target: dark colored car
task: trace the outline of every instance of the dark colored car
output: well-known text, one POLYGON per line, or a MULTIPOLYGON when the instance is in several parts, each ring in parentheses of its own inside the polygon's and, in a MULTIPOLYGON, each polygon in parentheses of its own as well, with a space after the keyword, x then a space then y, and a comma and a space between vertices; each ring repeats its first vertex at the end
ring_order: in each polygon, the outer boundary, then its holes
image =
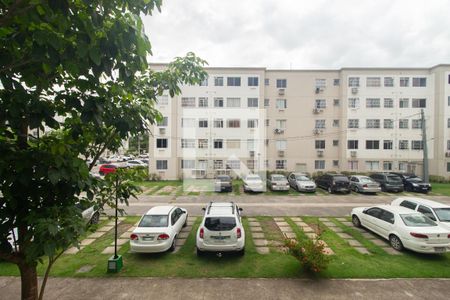
POLYGON ((104 175, 115 172, 117 168, 117 166, 112 164, 105 164, 100 166, 99 173, 100 175, 104 175))
POLYGON ((216 192, 220 192, 224 191, 227 192, 231 192, 232 190, 232 180, 230 176, 226 175, 219 175, 215 180, 214 185, 214 189, 216 192))
POLYGON ((414 174, 402 173, 397 173, 393 172, 392 174, 399 176, 402 180, 404 186, 404 190, 408 191, 413 192, 427 193, 431 191, 432 188, 430 183, 425 182, 419 177, 414 174))
POLYGON ((404 188, 402 180, 398 175, 391 173, 374 173, 369 176, 371 178, 380 184, 381 190, 385 192, 403 192, 404 188))
POLYGON ((326 190, 330 193, 342 192, 343 193, 349 193, 351 192, 349 184, 350 183, 348 178, 344 175, 340 174, 325 174, 323 175, 318 177, 315 181, 316 185, 321 188, 326 190))

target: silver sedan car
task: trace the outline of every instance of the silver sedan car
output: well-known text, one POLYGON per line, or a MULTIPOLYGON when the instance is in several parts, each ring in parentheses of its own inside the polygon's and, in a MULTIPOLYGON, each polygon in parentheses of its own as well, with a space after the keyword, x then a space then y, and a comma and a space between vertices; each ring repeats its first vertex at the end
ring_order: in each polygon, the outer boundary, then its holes
POLYGON ((376 193, 381 191, 381 188, 379 184, 371 178, 367 176, 357 175, 355 175, 350 177, 350 189, 356 192, 361 193, 376 193))

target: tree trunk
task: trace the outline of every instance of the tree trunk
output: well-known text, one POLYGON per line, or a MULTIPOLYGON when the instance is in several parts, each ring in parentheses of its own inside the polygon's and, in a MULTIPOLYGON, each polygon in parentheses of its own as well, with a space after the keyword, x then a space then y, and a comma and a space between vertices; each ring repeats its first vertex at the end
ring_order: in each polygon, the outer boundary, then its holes
POLYGON ((21 300, 34 300, 38 299, 38 287, 37 274, 36 265, 30 265, 25 262, 18 264, 20 270, 21 276, 21 300))

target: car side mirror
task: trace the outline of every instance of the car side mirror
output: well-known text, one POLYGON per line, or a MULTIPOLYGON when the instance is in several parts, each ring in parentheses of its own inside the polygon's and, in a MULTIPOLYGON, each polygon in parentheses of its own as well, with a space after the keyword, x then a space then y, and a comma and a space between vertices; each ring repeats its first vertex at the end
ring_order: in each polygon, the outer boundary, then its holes
POLYGON ((204 207, 201 209, 204 211, 206 211, 206 208, 204 207))
POLYGON ((242 212, 243 210, 243 209, 239 207, 239 211, 242 212))

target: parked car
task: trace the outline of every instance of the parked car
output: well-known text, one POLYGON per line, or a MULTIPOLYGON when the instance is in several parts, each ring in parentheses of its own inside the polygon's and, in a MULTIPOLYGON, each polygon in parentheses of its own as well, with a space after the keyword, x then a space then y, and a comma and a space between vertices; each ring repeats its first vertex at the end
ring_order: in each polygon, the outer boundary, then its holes
POLYGON ((411 173, 407 173, 391 172, 391 174, 395 174, 401 178, 404 186, 404 191, 415 192, 426 193, 431 192, 432 188, 431 184, 423 181, 422 178, 416 175, 411 173))
POLYGON ((328 191, 330 193, 334 193, 338 192, 349 193, 351 192, 349 185, 349 180, 345 175, 339 174, 325 174, 323 175, 318 177, 315 182, 317 186, 328 191))
POLYGON ((227 192, 231 192, 232 190, 232 180, 230 176, 226 175, 220 175, 216 177, 214 184, 214 191, 216 192, 220 192, 224 191, 227 192))
POLYGON ((196 240, 197 255, 200 256, 205 252, 237 252, 241 255, 244 255, 245 249, 245 233, 241 218, 241 213, 242 209, 232 202, 210 202, 205 209, 205 213, 203 219, 197 231, 196 240))
POLYGON ((101 157, 100 156, 97 162, 97 163, 102 164, 110 164, 111 162, 111 161, 105 158, 101 157))
POLYGON ((85 220, 86 224, 98 224, 100 217, 100 212, 91 205, 83 204, 79 201, 76 205, 77 208, 80 209, 83 220, 85 220))
POLYGON ((450 251, 450 231, 440 226, 435 222, 426 216, 420 213, 414 212, 407 208, 399 206, 384 205, 373 207, 362 207, 354 208, 351 213, 353 225, 359 227, 363 226, 388 240, 394 249, 400 251, 406 248, 416 252, 427 253, 444 253, 450 251))
POLYGON ((264 185, 262 180, 260 176, 256 174, 248 174, 243 180, 244 183, 243 188, 244 192, 264 192, 264 185))
POLYGON ((289 191, 290 188, 289 183, 284 175, 280 174, 272 174, 268 177, 267 181, 267 185, 271 191, 289 191))
POLYGON ((315 192, 316 190, 316 185, 306 174, 302 173, 292 173, 288 175, 288 180, 290 187, 300 192, 315 192))
POLYGON ((130 251, 137 253, 152 253, 170 251, 175 250, 176 244, 176 239, 182 228, 186 226, 188 214, 186 210, 175 206, 155 206, 145 213, 141 218, 136 228, 135 228, 130 236, 130 251))
POLYGON ((118 167, 117 165, 111 164, 103 164, 105 165, 101 165, 99 169, 99 174, 101 175, 105 175, 110 173, 114 173, 118 167))
POLYGON ((143 162, 139 160, 130 160, 126 162, 126 167, 131 168, 140 167, 144 168, 148 166, 148 165, 143 162))
POLYGON ((148 168, 149 165, 149 159, 140 159, 140 161, 144 163, 148 168))
POLYGON ((409 197, 401 197, 392 201, 391 205, 396 206, 402 206, 421 213, 425 215, 431 219, 435 222, 449 230, 450 230, 450 205, 443 204, 438 202, 426 199, 409 197))
POLYGON ((375 181, 371 178, 367 176, 357 175, 355 175, 350 177, 350 189, 356 192, 361 193, 376 193, 381 191, 381 188, 379 183, 375 181))
POLYGON ((133 159, 133 157, 128 155, 124 155, 120 157, 120 161, 125 162, 133 159))
POLYGON ((403 183, 400 177, 397 175, 390 173, 374 173, 369 176, 373 179, 373 180, 379 183, 381 188, 381 191, 388 192, 403 192, 404 188, 403 183))

